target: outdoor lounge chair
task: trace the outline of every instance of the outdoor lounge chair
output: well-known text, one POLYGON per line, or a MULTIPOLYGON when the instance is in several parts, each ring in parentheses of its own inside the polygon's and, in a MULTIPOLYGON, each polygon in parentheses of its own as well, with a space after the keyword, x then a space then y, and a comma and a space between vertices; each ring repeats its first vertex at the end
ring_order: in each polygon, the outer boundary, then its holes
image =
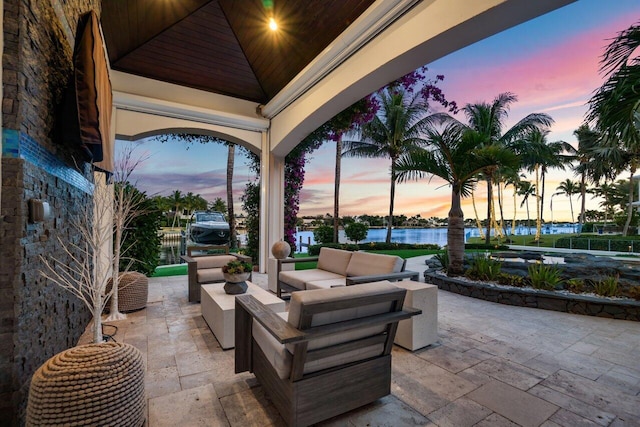
POLYGON ((301 426, 312 424, 370 403, 390 393, 391 371, 391 351, 398 322, 422 312, 411 308, 402 309, 406 291, 384 281, 365 285, 314 290, 292 293, 289 313, 275 313, 248 294, 236 297, 235 361, 236 373, 252 371, 288 425, 301 426))

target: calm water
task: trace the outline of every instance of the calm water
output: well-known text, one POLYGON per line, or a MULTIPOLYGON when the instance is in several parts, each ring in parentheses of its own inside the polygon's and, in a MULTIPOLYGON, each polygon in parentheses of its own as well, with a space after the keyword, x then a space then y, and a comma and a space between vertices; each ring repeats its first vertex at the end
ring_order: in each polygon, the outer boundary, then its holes
MULTIPOLYGON (((442 246, 446 245, 447 239, 447 228, 399 228, 392 230, 392 241, 398 243, 426 244, 428 243, 442 246)), ((543 234, 554 234, 575 232, 577 226, 563 225, 554 225, 553 227, 547 226, 543 226, 542 230, 543 234)), ((366 239, 360 243, 375 242, 381 242, 385 241, 387 229, 370 229, 366 239)), ((296 234, 298 243, 302 238, 302 243, 306 244, 308 243, 315 244, 315 242, 312 231, 301 231, 296 234)), ((515 235, 535 234, 535 227, 530 228, 522 226, 516 228, 515 235)), ((465 228, 465 238, 474 237, 479 237, 479 232, 477 228, 465 228)), ((339 230, 339 242, 347 242, 347 238, 343 230, 339 230)))

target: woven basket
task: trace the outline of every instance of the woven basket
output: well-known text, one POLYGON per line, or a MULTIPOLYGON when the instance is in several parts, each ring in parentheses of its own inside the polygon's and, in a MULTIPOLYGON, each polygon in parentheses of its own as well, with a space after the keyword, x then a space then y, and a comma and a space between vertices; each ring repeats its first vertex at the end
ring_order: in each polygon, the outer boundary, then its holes
MULTIPOLYGON (((126 272, 119 275, 118 296, 118 308, 120 312, 130 312, 140 310, 146 307, 148 296, 148 279, 144 274, 137 272, 126 272)), ((111 291, 112 282, 110 279, 106 288, 106 292, 111 291)), ((107 303, 107 308, 110 306, 107 303)))
POLYGON ((144 385, 144 364, 141 352, 129 344, 109 342, 98 344, 91 344, 75 347, 62 352, 51 358, 34 373, 29 390, 26 419, 26 426, 72 425, 77 426, 143 426, 146 418, 146 405, 144 385))

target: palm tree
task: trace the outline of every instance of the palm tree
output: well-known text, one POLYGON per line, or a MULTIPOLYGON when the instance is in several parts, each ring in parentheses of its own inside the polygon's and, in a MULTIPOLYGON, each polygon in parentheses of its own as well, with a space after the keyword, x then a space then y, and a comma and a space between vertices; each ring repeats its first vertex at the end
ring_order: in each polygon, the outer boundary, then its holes
POLYGON ((184 203, 184 199, 182 194, 180 190, 175 190, 169 198, 170 201, 174 210, 174 215, 172 225, 172 227, 175 227, 175 222, 179 215, 180 210, 181 210, 184 203))
POLYGON ((586 190, 588 181, 593 183, 598 181, 599 171, 599 166, 595 159, 594 153, 594 149, 597 145, 599 138, 598 132, 591 130, 587 124, 583 124, 573 132, 578 141, 578 146, 576 153, 577 165, 573 168, 575 173, 580 176, 580 187, 581 207, 579 219, 579 223, 583 225, 586 206, 586 190))
POLYGON ((561 182, 559 186, 555 189, 559 191, 553 194, 561 194, 566 195, 569 199, 570 205, 571 219, 572 224, 575 220, 572 202, 572 195, 580 193, 580 188, 579 184, 569 179, 564 180, 566 181, 561 182))
POLYGON ((627 209, 627 215, 623 235, 627 236, 633 212, 633 196, 634 188, 633 177, 640 163, 640 92, 636 89, 640 78, 640 55, 637 55, 637 49, 640 45, 640 24, 635 24, 620 33, 607 48, 602 59, 600 69, 608 78, 589 101, 590 108, 587 119, 596 123, 597 130, 603 134, 602 153, 605 157, 612 161, 615 168, 621 171, 628 167, 630 173, 627 209), (636 56, 632 57, 635 52, 636 56))
POLYGON ((236 229, 233 194, 233 180, 235 149, 235 144, 230 142, 226 142, 228 150, 227 159, 227 167, 226 172, 227 178, 226 182, 227 202, 228 221, 230 233, 229 246, 234 249, 237 246, 236 229))
POLYGON ((524 197, 519 207, 521 207, 526 204, 527 218, 527 224, 528 234, 530 234, 530 215, 529 204, 528 202, 530 197, 536 194, 535 186, 528 181, 520 181, 517 185, 517 194, 524 197))
POLYGON ((440 177, 449 183, 452 189, 451 198, 451 206, 448 216, 447 247, 449 262, 447 273, 451 275, 459 275, 463 273, 464 248, 464 216, 461 207, 461 197, 466 197, 470 195, 477 176, 483 169, 493 166, 513 164, 517 163, 517 156, 512 152, 497 146, 479 146, 477 140, 455 123, 450 123, 441 131, 436 130, 433 125, 442 119, 438 120, 432 116, 432 123, 424 130, 427 138, 427 148, 408 151, 399 160, 396 165, 398 180, 402 182, 408 179, 419 178, 427 174, 440 177))
MULTIPOLYGON (((508 111, 511 104, 517 101, 516 95, 508 92, 497 95, 491 104, 486 103, 468 104, 462 109, 470 125, 462 125, 478 146, 488 147, 494 145, 501 147, 513 147, 522 145, 525 137, 533 131, 546 128, 553 123, 551 117, 543 113, 533 113, 526 116, 510 128, 503 132, 504 124, 508 116, 508 111)), ((490 243, 493 196, 493 186, 499 165, 489 165, 482 170, 487 184, 487 228, 485 237, 486 243, 490 243)))
POLYGON ((547 141, 548 130, 544 129, 534 129, 515 147, 516 151, 521 155, 522 161, 522 165, 527 171, 535 173, 536 205, 536 231, 535 240, 539 241, 541 237, 542 221, 544 209, 545 181, 548 170, 552 168, 558 168, 563 169, 571 157, 561 154, 565 151, 574 149, 570 144, 562 141, 552 142, 547 141))
POLYGON ((427 111, 427 106, 418 94, 412 96, 400 88, 387 88, 379 92, 380 110, 371 121, 363 125, 360 130, 360 140, 343 140, 344 151, 341 155, 349 157, 386 158, 391 159, 390 172, 390 199, 387 229, 386 242, 390 244, 393 220, 395 193, 395 186, 397 179, 396 165, 400 157, 426 143, 421 134, 421 130, 424 126, 424 117, 427 111))

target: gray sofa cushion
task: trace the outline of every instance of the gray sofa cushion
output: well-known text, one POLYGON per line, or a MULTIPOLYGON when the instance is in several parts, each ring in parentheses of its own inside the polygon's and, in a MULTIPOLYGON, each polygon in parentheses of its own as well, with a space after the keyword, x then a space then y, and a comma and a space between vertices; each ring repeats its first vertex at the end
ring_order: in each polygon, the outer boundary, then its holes
POLYGON ((308 282, 307 281, 306 286, 306 290, 321 289, 327 289, 337 287, 346 286, 346 278, 342 277, 343 278, 337 279, 320 280, 308 282))
POLYGON ((386 274, 394 272, 401 272, 404 261, 402 258, 395 256, 362 252, 354 252, 346 269, 346 276, 360 276, 386 274))
POLYGON ((306 283, 320 280, 343 279, 345 278, 341 275, 320 269, 308 269, 310 270, 288 271, 280 271, 279 280, 289 285, 297 288, 301 290, 306 290, 306 283))
POLYGON ((197 271, 197 282, 200 284, 207 283, 224 281, 223 273, 221 268, 207 268, 205 269, 201 269, 197 271))
POLYGON ((235 256, 229 255, 211 255, 209 256, 202 256, 194 257, 195 261, 196 261, 198 270, 202 269, 217 268, 221 268, 229 262, 238 260, 235 256))
POLYGON ((323 247, 320 250, 317 266, 317 268, 323 270, 335 273, 343 276, 347 275, 346 271, 352 255, 352 252, 343 250, 323 247))

